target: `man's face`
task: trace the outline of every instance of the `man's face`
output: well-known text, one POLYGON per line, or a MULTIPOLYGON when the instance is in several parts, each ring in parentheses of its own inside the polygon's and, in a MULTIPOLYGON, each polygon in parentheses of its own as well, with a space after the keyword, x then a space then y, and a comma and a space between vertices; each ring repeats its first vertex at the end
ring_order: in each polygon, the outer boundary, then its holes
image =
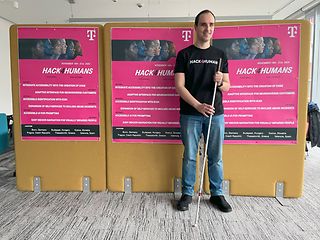
POLYGON ((258 54, 259 52, 260 45, 257 39, 254 39, 250 46, 249 50, 251 54, 258 54))
POLYGON ((157 40, 155 42, 155 55, 158 56, 160 55, 161 45, 160 47, 160 42, 161 41, 157 40))
POLYGON ((62 54, 66 54, 67 48, 66 40, 65 39, 61 39, 60 41, 61 45, 61 50, 62 54))
POLYGON ((276 53, 280 53, 281 52, 280 41, 281 40, 276 39, 278 40, 275 40, 273 45, 274 49, 274 50, 276 53))
POLYGON ((159 47, 159 52, 158 56, 160 53, 160 42, 156 40, 155 41, 151 41, 150 45, 147 48, 145 53, 147 56, 154 57, 156 54, 157 56, 158 50, 159 47))
POLYGON ((132 55, 137 56, 138 54, 138 49, 137 44, 135 41, 131 43, 129 47, 129 51, 132 55))
POLYGON ((248 55, 249 53, 249 47, 248 43, 246 39, 242 39, 241 41, 240 39, 240 53, 243 55, 248 55))
POLYGON ((52 53, 52 48, 53 48, 50 40, 48 39, 46 40, 45 41, 44 46, 45 50, 44 48, 45 54, 50 56, 52 53))
POLYGON ((53 51, 52 49, 53 53, 54 54, 62 54, 62 46, 60 40, 56 40, 58 41, 54 42, 53 47, 53 51))
POLYGON ((133 42, 131 42, 128 49, 125 49, 126 58, 127 56, 130 59, 136 59, 138 56, 138 49, 137 44, 134 40, 133 42))
POLYGON ((267 40, 266 47, 265 51, 266 49, 265 53, 266 51, 266 56, 269 57, 273 54, 274 49, 273 44, 273 42, 270 38, 268 42, 267 40))
POLYGON ((82 56, 82 50, 81 45, 79 41, 78 40, 75 44, 75 52, 78 56, 82 56))
POLYGON ((161 56, 164 58, 168 58, 169 56, 169 47, 167 42, 166 42, 162 45, 161 50, 161 56))
POLYGON ((67 47, 67 53, 68 57, 73 58, 75 54, 75 49, 73 41, 70 41, 67 47))
POLYGON ((35 49, 33 49, 33 53, 36 58, 43 58, 44 56, 44 46, 43 41, 38 41, 36 45, 35 49))
POLYGON ((263 37, 261 37, 257 38, 257 39, 259 43, 259 53, 263 53, 265 45, 263 37))
POLYGON ((239 54, 240 50, 240 44, 238 40, 236 40, 232 43, 231 48, 232 52, 235 54, 239 54))
POLYGON ((204 13, 199 16, 199 21, 197 26, 195 26, 195 30, 198 41, 203 42, 208 42, 211 40, 214 30, 214 25, 215 21, 213 15, 210 13, 204 13))

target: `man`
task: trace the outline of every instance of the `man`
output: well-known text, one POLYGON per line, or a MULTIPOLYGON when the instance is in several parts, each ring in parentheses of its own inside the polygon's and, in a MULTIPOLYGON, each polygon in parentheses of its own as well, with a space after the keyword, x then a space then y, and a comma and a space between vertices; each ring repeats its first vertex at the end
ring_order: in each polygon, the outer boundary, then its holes
POLYGON ((138 59, 138 47, 136 41, 131 41, 124 50, 124 55, 125 61, 137 61, 138 59))
POLYGON ((233 59, 233 60, 242 58, 240 56, 240 44, 238 39, 230 39, 229 41, 227 40, 223 40, 223 42, 229 42, 229 43, 225 49, 225 52, 228 59, 233 59))
POLYGON ((43 59, 45 55, 44 50, 44 44, 43 40, 39 39, 40 40, 36 40, 35 44, 31 47, 32 57, 32 59, 43 59))
POLYGON ((177 56, 175 70, 175 84, 177 93, 180 95, 180 119, 181 135, 184 146, 182 173, 182 196, 177 205, 178 210, 183 211, 188 210, 193 197, 196 174, 196 159, 201 132, 207 139, 207 135, 209 120, 209 116, 212 115, 212 122, 208 147, 208 168, 211 194, 210 201, 217 208, 224 212, 230 212, 232 209, 223 196, 222 184, 223 178, 222 151, 222 147, 224 136, 224 120, 222 100, 222 92, 230 90, 230 83, 228 73, 228 66, 227 59, 223 51, 211 46, 211 40, 214 30, 215 16, 210 10, 204 10, 197 15, 195 19, 195 25, 196 43, 180 51, 177 56), (217 83, 217 89, 214 107, 211 106, 215 82, 217 83), (217 71, 218 62, 220 58, 222 59, 221 70, 217 71))
POLYGON ((52 47, 52 56, 51 54, 50 59, 59 59, 59 57, 63 54, 65 54, 66 50, 66 46, 64 46, 65 42, 66 41, 62 41, 62 39, 51 39, 52 47))
POLYGON ((160 41, 158 40, 145 40, 145 56, 144 61, 151 61, 155 58, 160 55, 160 41))

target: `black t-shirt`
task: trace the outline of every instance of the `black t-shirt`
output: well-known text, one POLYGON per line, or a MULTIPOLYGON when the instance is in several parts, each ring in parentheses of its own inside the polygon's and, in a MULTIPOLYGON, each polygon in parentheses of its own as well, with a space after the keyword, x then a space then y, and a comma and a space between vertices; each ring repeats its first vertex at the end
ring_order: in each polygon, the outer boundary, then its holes
MULTIPOLYGON (((193 45, 181 50, 177 55, 174 73, 185 73, 185 88, 201 103, 206 103, 211 105, 214 91, 214 76, 218 67, 218 59, 222 59, 221 69, 220 71, 224 73, 228 73, 228 62, 225 53, 221 50, 212 46, 206 49, 200 49, 193 45)), ((180 113, 187 115, 203 115, 186 102, 180 97, 180 113)), ((219 88, 217 88, 215 101, 214 105, 215 109, 215 115, 223 114, 224 112, 222 102, 222 93, 219 88)))

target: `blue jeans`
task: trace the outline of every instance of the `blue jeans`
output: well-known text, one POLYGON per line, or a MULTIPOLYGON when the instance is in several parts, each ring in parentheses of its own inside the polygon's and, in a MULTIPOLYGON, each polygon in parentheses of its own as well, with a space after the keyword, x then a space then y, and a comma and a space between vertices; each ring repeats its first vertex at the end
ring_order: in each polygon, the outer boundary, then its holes
MULTIPOLYGON (((180 119, 181 135, 184 148, 182 171, 182 193, 192 196, 194 192, 194 187, 196 176, 196 160, 199 142, 202 132, 206 143, 209 121, 209 117, 190 115, 182 115, 181 113, 180 119)), ((224 138, 224 115, 216 115, 218 116, 213 115, 212 118, 207 154, 208 158, 208 168, 210 188, 210 193, 212 196, 223 195, 222 185, 223 179, 222 147, 224 138)))

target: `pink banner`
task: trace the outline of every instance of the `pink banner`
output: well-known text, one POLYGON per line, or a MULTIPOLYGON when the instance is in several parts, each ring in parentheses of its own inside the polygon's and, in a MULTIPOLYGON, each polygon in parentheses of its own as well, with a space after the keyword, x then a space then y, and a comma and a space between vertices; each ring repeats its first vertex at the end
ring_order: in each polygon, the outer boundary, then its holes
POLYGON ((20 115, 23 140, 100 140, 99 94, 98 28, 94 27, 89 28, 79 27, 18 27, 19 54, 20 105, 20 115))
POLYGON ((301 26, 298 24, 270 24, 272 25, 217 27, 215 31, 213 45, 225 51, 229 60, 229 75, 231 83, 231 90, 224 95, 225 120, 226 124, 225 143, 239 143, 251 144, 255 143, 264 144, 295 144, 297 140, 298 93, 299 73, 300 39, 300 30, 301 26))
POLYGON ((180 143, 179 108, 179 97, 175 91, 174 80, 174 68, 177 52, 193 43, 193 32, 192 28, 112 28, 112 116, 113 142, 148 142, 171 143, 180 143))

